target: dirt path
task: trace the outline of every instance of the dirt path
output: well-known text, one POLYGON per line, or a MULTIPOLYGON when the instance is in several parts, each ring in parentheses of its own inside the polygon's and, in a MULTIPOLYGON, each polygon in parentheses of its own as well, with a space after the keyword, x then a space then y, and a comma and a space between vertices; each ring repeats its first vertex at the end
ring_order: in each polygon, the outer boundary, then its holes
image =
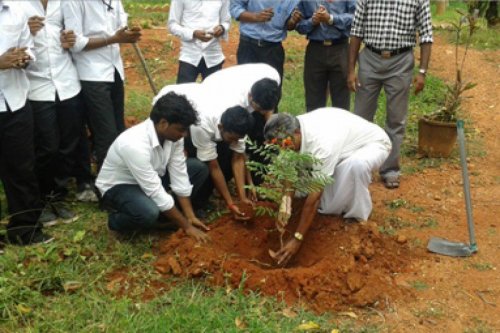
MULTIPOLYGON (((463 332, 466 328, 495 332, 500 330, 500 253, 500 155, 499 134, 500 126, 499 101, 500 51, 472 51, 467 60, 464 77, 479 84, 468 93, 472 98, 465 101, 464 106, 470 113, 482 153, 470 158, 471 188, 479 252, 471 258, 451 258, 428 254, 424 251, 428 240, 432 235, 459 241, 467 241, 466 217, 463 198, 460 167, 455 163, 446 163, 438 168, 426 169, 422 172, 404 176, 399 190, 387 191, 380 183, 373 183, 372 189, 375 210, 370 220, 382 228, 388 223, 399 226, 397 234, 407 239, 404 247, 419 254, 412 259, 410 272, 394 274, 393 281, 403 289, 413 290, 412 296, 387 300, 386 309, 374 311, 356 311, 360 316, 359 321, 383 324, 390 332, 463 332)), ((148 30, 142 43, 146 57, 159 59, 159 71, 155 74, 163 80, 175 76, 178 41, 163 30, 148 30)), ((438 38, 433 48, 430 72, 446 80, 452 80, 454 73, 454 48, 438 38)), ((130 51, 124 50, 126 61, 130 66, 127 70, 128 88, 149 93, 147 84, 130 51)), ((232 29, 231 42, 224 47, 227 59, 226 65, 234 65, 237 42, 236 29, 232 29)), ((300 37, 288 39, 287 47, 303 48, 304 41, 300 37)))

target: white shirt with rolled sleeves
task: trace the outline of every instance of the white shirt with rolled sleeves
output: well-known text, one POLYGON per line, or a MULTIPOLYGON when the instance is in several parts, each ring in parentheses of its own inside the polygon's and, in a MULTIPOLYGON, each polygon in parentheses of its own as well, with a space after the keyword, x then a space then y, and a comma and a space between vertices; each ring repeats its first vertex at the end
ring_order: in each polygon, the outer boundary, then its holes
POLYGON ((315 110, 297 117, 300 123, 301 137, 301 153, 308 153, 321 160, 321 166, 317 169, 325 175, 334 176, 334 182, 326 186, 322 195, 319 208, 319 213, 342 215, 347 218, 355 218, 361 220, 366 220, 371 212, 372 204, 368 187, 371 181, 371 173, 379 168, 387 157, 392 147, 390 139, 382 128, 346 110, 330 107, 315 110))
POLYGON ((279 74, 274 68, 267 64, 258 63, 256 64, 246 64, 229 67, 216 72, 207 77, 201 84, 206 93, 213 96, 217 96, 217 104, 221 107, 226 109, 233 106, 238 105, 252 112, 253 110, 248 101, 248 96, 254 83, 262 79, 267 78, 274 80, 279 84, 281 82, 279 74))
POLYGON ((77 37, 76 42, 71 51, 81 80, 85 81, 114 82, 115 67, 119 73, 123 81, 125 78, 123 64, 120 54, 120 47, 117 43, 91 50, 85 51, 84 49, 90 38, 109 38, 113 36, 117 30, 127 26, 127 15, 120 0, 109 0, 109 6, 107 1, 95 1, 67 0, 62 1, 64 18, 66 30, 73 30, 77 37))
POLYGON ((166 141, 161 145, 158 139, 152 120, 148 119, 122 133, 110 147, 102 167, 96 181, 96 185, 103 196, 113 186, 121 184, 138 184, 146 195, 154 201, 161 211, 170 210, 174 205, 174 199, 166 191, 162 185, 161 177, 168 171, 170 179, 170 187, 177 196, 186 197, 191 195, 192 188, 187 171, 183 139, 176 142, 166 141))
POLYGON ((190 0, 172 0, 170 6, 170 11, 168 21, 168 27, 171 33, 180 38, 182 43, 179 60, 197 66, 202 58, 204 58, 208 69, 221 63, 224 58, 219 38, 213 38, 207 42, 203 42, 192 37, 195 30, 200 30, 209 31, 219 25, 224 26, 225 32, 221 37, 227 40, 231 19, 229 12, 229 0, 196 1, 190 0))
POLYGON ((34 51, 37 61, 31 63, 27 68, 27 74, 30 81, 30 90, 28 98, 34 101, 55 101, 56 97, 56 92, 61 102, 75 96, 80 92, 81 88, 77 71, 73 63, 69 51, 63 49, 61 45, 60 38, 61 31, 64 30, 63 15, 61 5, 61 1, 48 1, 46 11, 43 7, 41 1, 36 0, 25 1, 24 8, 25 12, 28 17, 38 16, 44 18, 44 27, 33 36, 34 44, 34 51))
MULTIPOLYGON (((203 84, 195 83, 185 83, 187 84, 169 85, 164 87, 153 100, 153 105, 161 97, 170 92, 174 92, 178 94, 183 95, 189 100, 198 113, 200 121, 198 125, 192 125, 190 128, 190 133, 193 144, 197 150, 197 158, 201 161, 205 162, 217 159, 217 142, 223 141, 221 134, 218 127, 222 115, 227 108, 237 105, 233 103, 228 106, 227 99, 232 97, 227 94, 221 95, 211 95, 209 90, 206 89, 203 84)), ((242 139, 237 142, 230 145, 230 149, 239 153, 244 153, 245 149, 245 140, 242 139)))
MULTIPOLYGON (((0 0, 0 56, 12 48, 28 47, 28 52, 32 57, 35 62, 35 55, 32 53, 33 43, 27 23, 28 18, 25 14, 21 6, 17 2, 0 0)), ((16 111, 22 108, 26 103, 29 90, 29 81, 24 70, 11 68, 0 70, 0 112, 7 112, 6 102, 12 111, 16 111)))

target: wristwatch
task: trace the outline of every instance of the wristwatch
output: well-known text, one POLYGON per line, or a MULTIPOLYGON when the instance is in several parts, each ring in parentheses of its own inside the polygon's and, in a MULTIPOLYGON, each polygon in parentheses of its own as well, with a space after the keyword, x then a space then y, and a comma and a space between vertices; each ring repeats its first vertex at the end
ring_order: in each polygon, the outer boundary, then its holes
POLYGON ((303 235, 301 234, 302 233, 296 232, 295 231, 294 238, 300 241, 304 240, 303 239, 303 235))
POLYGON ((330 19, 329 17, 328 25, 333 25, 334 21, 333 15, 331 13, 330 15, 330 19))
POLYGON ((418 72, 423 75, 425 76, 427 74, 427 70, 425 69, 420 68, 418 72))

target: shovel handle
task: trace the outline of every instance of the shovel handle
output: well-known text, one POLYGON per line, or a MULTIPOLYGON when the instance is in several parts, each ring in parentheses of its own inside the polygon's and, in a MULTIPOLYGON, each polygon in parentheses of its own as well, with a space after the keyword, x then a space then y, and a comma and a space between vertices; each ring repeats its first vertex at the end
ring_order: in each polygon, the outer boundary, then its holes
POLYGON ((467 220, 469 235, 470 247, 473 252, 477 252, 477 245, 475 237, 475 233, 473 219, 471 200, 470 191, 470 186, 466 156, 465 140, 464 129, 464 120, 457 120, 457 134, 459 146, 461 167, 462 171, 463 185, 465 197, 466 210, 467 216, 467 220))
POLYGON ((137 43, 132 43, 133 47, 140 61, 148 80, 150 86, 154 94, 157 95, 158 91, 155 85, 143 55, 137 43))

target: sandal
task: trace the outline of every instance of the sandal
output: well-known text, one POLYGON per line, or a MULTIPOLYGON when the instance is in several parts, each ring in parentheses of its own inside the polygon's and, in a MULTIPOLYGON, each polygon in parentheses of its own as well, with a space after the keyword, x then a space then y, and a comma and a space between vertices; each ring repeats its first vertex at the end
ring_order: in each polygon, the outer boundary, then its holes
POLYGON ((399 175, 391 175, 387 176, 384 176, 383 179, 384 186, 388 189, 392 189, 399 188, 400 184, 400 182, 399 175))

